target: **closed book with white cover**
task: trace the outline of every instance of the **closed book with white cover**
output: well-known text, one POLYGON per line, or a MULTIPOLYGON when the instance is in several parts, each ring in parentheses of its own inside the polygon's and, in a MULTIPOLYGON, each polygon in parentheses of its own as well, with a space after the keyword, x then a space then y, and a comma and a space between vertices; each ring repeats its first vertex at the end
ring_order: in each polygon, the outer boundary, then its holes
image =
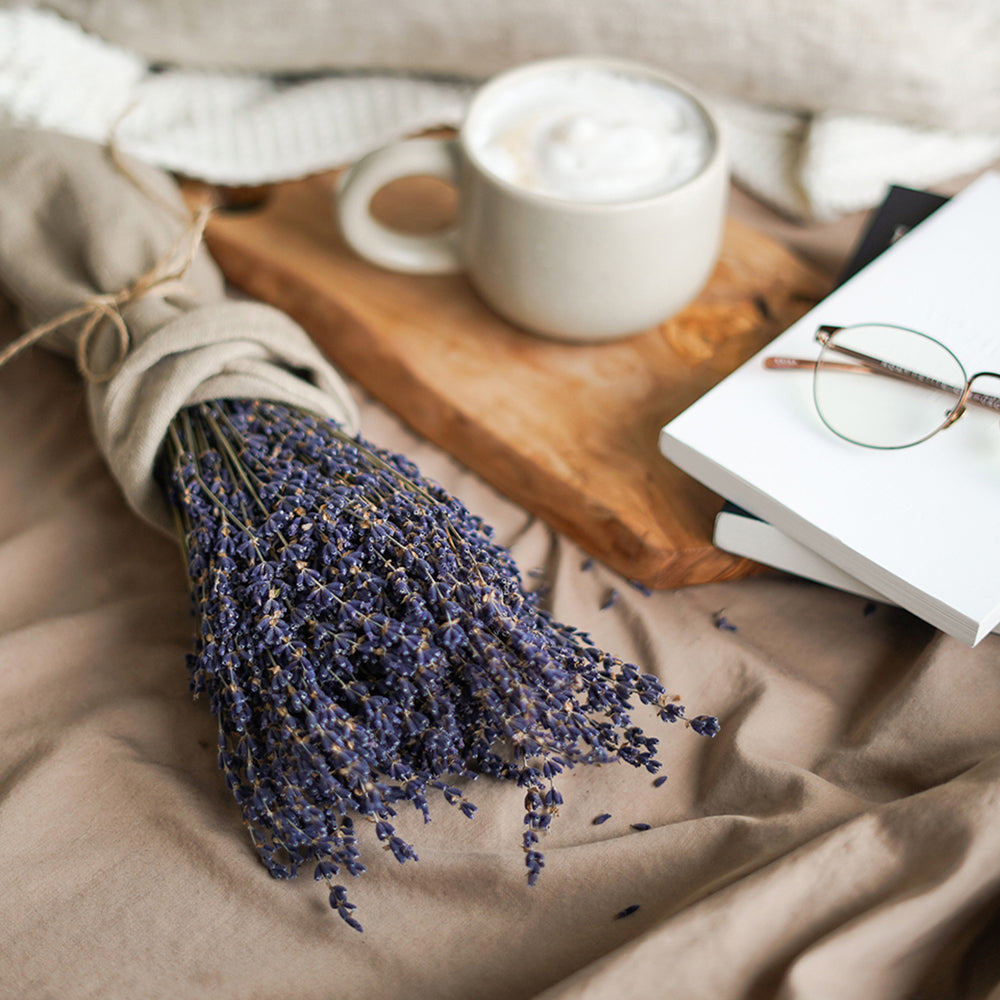
POLYGON ((874 600, 884 600, 884 597, 851 576, 801 543, 795 541, 770 524, 727 502, 717 515, 714 524, 713 543, 721 549, 801 577, 874 600))
MULTIPOLYGON (((725 551, 748 558, 799 577, 873 600, 885 602, 887 599, 800 543, 793 540, 770 524, 727 502, 716 516, 713 537, 714 544, 725 551)), ((999 625, 992 632, 1000 632, 999 625)))
MULTIPOLYGON (((774 355, 814 359, 820 354, 814 335, 820 326, 883 323, 910 328, 935 338, 957 355, 970 375, 982 371, 1000 372, 1000 175, 987 173, 835 291, 768 346, 660 431, 662 454, 710 488, 767 521, 871 589, 969 644, 976 644, 1000 622, 1000 420, 993 410, 970 406, 965 417, 918 445, 892 450, 866 449, 836 436, 820 421, 812 397, 812 376, 806 371, 765 369, 762 359, 774 355)), ((1000 379, 986 378, 975 382, 977 392, 1000 394, 1000 379)))

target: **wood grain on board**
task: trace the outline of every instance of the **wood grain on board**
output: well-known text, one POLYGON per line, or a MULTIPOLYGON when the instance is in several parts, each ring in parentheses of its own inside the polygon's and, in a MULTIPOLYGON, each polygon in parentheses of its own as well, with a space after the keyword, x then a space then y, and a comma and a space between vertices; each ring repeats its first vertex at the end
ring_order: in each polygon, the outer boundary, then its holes
MULTIPOLYGON (((721 500, 663 458, 656 447, 659 428, 798 317, 829 289, 825 279, 776 242, 730 219, 720 259, 706 288, 692 305, 656 328, 616 342, 591 345, 556 343, 522 332, 490 313, 462 276, 416 277, 385 272, 357 258, 342 243, 331 211, 337 176, 330 172, 264 189, 260 203, 218 212, 210 222, 205 239, 225 275, 236 286, 292 315, 310 334, 335 365, 410 424, 506 494, 627 577, 659 589, 733 578, 752 572, 755 565, 712 547, 712 526, 721 500)), ((415 178, 394 183, 377 196, 376 211, 383 220, 413 231, 438 226, 454 212, 453 192, 434 181, 415 178)))

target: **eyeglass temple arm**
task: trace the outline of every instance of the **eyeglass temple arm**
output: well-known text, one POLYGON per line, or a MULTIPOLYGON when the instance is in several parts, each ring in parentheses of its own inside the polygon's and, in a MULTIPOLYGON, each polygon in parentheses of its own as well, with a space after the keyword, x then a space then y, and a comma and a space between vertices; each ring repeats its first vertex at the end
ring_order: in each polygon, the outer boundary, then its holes
MULTIPOLYGON (((824 362, 824 368, 859 373, 879 374, 953 393, 961 398, 965 389, 882 360, 836 343, 829 343, 830 334, 841 328, 824 326, 817 331, 816 339, 830 350, 855 359, 861 364, 852 364, 840 362, 824 362)), ((771 356, 764 359, 764 368, 771 370, 815 370, 819 362, 803 359, 771 356)), ((1000 398, 983 393, 969 392, 963 401, 987 407, 1000 412, 1000 398)))

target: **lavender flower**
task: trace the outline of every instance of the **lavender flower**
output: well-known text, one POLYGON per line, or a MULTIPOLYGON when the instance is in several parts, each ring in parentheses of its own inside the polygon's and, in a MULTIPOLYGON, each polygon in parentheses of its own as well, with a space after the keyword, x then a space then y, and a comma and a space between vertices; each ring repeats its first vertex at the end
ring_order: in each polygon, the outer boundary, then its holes
POLYGON ((690 720, 689 724, 692 730, 701 735, 713 737, 719 733, 721 729, 720 723, 717 718, 713 716, 702 715, 690 720))
POLYGON ((734 632, 738 630, 737 626, 730 621, 726 616, 723 610, 719 610, 713 617, 713 622, 716 628, 722 631, 727 631, 734 632))
MULTIPOLYGON (((566 767, 621 761, 656 772, 656 741, 631 722, 632 699, 655 707, 663 721, 674 722, 685 712, 655 678, 595 647, 586 634, 553 620, 523 587, 510 554, 493 542, 490 528, 403 458, 345 434, 334 422, 258 400, 204 403, 182 410, 171 426, 161 473, 184 543, 199 629, 189 665, 192 691, 207 696, 219 722, 218 759, 261 859, 275 878, 294 877, 305 864, 328 886, 331 907, 352 927, 361 930, 339 876, 363 874, 355 823, 369 822, 376 838, 401 863, 418 859, 414 847, 397 834, 392 820, 407 802, 428 820, 435 795, 472 818, 476 808, 451 781, 483 775, 516 783, 526 791, 523 847, 530 885, 545 865, 538 843, 563 803, 554 781, 566 767)), ((693 721, 695 730, 714 736, 711 724, 693 721)))

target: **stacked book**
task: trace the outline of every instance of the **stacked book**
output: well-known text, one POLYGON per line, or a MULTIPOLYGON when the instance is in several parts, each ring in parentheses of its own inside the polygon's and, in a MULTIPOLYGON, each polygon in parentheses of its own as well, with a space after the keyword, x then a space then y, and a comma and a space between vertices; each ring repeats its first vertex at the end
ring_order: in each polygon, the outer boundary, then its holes
MULTIPOLYGON (((728 501, 716 518, 715 543, 722 549, 846 590, 897 604, 972 646, 1000 625, 1000 412, 988 412, 962 419, 910 447, 865 448, 830 431, 816 410, 810 364, 821 352, 815 336, 819 328, 881 323, 931 337, 958 358, 968 374, 1000 372, 1000 175, 987 173, 950 200, 905 188, 893 188, 867 228, 838 287, 816 307, 660 431, 661 453, 728 501), (802 359, 802 366, 763 363, 773 357, 802 359)), ((1000 377, 987 374, 974 381, 974 389, 987 399, 1000 395, 1000 377)))

